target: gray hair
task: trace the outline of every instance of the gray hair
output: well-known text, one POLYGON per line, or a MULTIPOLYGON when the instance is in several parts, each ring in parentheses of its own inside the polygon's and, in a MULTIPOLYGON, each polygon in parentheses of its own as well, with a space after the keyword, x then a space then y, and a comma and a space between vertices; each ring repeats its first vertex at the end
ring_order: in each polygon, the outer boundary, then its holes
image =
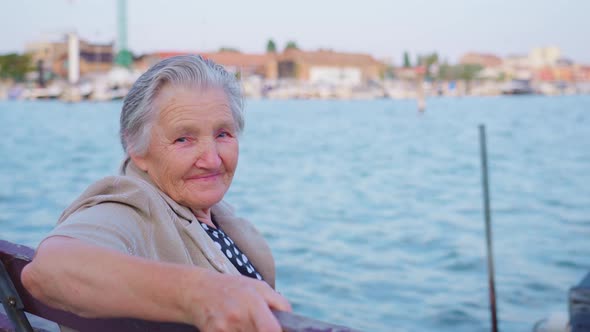
POLYGON ((154 106, 154 102, 159 92, 165 85, 170 84, 176 86, 207 88, 214 87, 223 89, 228 99, 233 117, 236 124, 237 132, 241 133, 244 127, 243 102, 241 87, 235 76, 227 71, 221 66, 198 55, 184 55, 168 58, 157 63, 140 76, 134 84, 125 98, 120 118, 120 135, 121 143, 126 154, 143 155, 147 152, 150 140, 151 131, 158 111, 154 106))

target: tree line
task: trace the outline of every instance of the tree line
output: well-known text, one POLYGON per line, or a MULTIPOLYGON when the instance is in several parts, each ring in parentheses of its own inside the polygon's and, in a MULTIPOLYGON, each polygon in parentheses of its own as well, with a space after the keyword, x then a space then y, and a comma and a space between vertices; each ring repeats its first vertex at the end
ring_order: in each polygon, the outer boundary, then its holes
POLYGON ((26 54, 21 55, 14 53, 9 53, 11 54, 0 55, 0 80, 10 80, 18 82, 24 81, 26 74, 34 69, 31 59, 30 55, 26 54))
MULTIPOLYGON (((424 77, 428 80, 461 80, 470 81, 475 79, 480 71, 483 70, 483 66, 476 64, 461 64, 451 65, 445 60, 442 61, 436 52, 416 56, 415 66, 419 66, 424 67, 425 71, 424 77)), ((403 54, 403 68, 409 68, 413 67, 409 54, 406 50, 403 54)))

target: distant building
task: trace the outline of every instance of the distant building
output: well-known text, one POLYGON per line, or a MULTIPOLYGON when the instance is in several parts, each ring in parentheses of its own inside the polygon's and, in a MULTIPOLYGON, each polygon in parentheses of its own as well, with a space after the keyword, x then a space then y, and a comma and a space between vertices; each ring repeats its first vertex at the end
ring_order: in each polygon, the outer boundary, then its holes
POLYGON ((148 70, 152 66, 158 62, 166 58, 179 55, 184 55, 189 53, 186 52, 155 52, 153 53, 143 54, 134 58, 133 61, 132 67, 136 70, 140 72, 144 72, 148 70))
POLYGON ((251 54, 232 51, 219 51, 221 52, 207 53, 202 53, 202 56, 222 65, 229 71, 238 74, 242 77, 258 76, 263 78, 272 79, 277 79, 277 62, 276 55, 272 53, 260 54, 251 54))
POLYGON ((507 67, 515 69, 529 69, 530 67, 530 60, 528 56, 526 55, 507 55, 503 60, 502 66, 507 67))
POLYGON ((105 72, 113 68, 114 54, 114 42, 104 44, 90 43, 80 39, 80 69, 82 75, 94 72, 105 72))
POLYGON ((554 68, 554 72, 555 80, 565 82, 573 82, 575 78, 575 74, 573 66, 569 66, 565 67, 556 67, 554 68))
POLYGON ((181 55, 198 54, 215 62, 221 65, 230 72, 238 74, 242 77, 257 76, 268 78, 276 78, 276 56, 272 54, 250 54, 233 51, 222 51, 218 52, 159 52, 143 55, 135 59, 134 64, 135 69, 142 71, 146 71, 151 66, 164 59, 181 55))
POLYGON ((532 73, 531 69, 530 60, 527 55, 509 55, 503 59, 502 68, 508 79, 522 79, 527 80, 532 78, 532 73))
POLYGON ((414 67, 395 67, 393 71, 396 78, 407 80, 414 80, 421 77, 425 74, 425 68, 422 66, 418 66, 414 67))
MULTIPOLYGON (((52 42, 38 42, 30 43, 25 46, 25 52, 31 55, 34 66, 40 63, 44 70, 60 77, 67 77, 67 70, 68 48, 67 40, 64 36, 64 41, 52 42)), ((80 39, 79 47, 80 51, 80 75, 84 76, 91 73, 102 72, 107 72, 112 68, 113 58, 113 43, 103 44, 94 44, 80 39)))
POLYGON ((549 67, 544 67, 546 68, 541 68, 536 70, 534 76, 535 80, 540 81, 554 81, 555 79, 554 71, 549 67))
POLYGON ((533 68, 551 67, 556 65, 558 61, 561 57, 561 50, 557 47, 540 47, 538 48, 533 48, 530 52, 528 57, 529 59, 529 65, 533 68))
POLYGON ((472 64, 479 65, 484 68, 494 67, 498 67, 502 65, 502 59, 496 55, 483 53, 478 53, 470 52, 472 53, 467 53, 460 58, 459 63, 462 64, 472 64))
POLYGON ((31 60, 36 69, 40 65, 46 73, 51 73, 55 74, 54 66, 59 60, 63 54, 67 54, 67 45, 65 41, 63 42, 35 42, 25 45, 25 52, 31 56, 31 60))
POLYGON ((539 81, 552 82, 560 81, 569 82, 573 81, 575 76, 574 73, 574 68, 570 67, 545 67, 543 68, 539 68, 534 71, 534 79, 539 81))
POLYGON ((503 70, 502 66, 503 60, 499 57, 495 55, 486 53, 481 53, 471 52, 465 54, 460 58, 459 63, 463 65, 477 65, 482 67, 482 70, 478 74, 478 78, 483 79, 496 79, 502 76, 503 70))
POLYGON ((357 85, 365 83, 372 80, 379 80, 385 68, 385 66, 368 54, 344 53, 336 52, 329 50, 322 50, 309 52, 296 49, 289 49, 278 56, 278 78, 283 79, 296 79, 313 83, 324 83, 338 85, 357 85))
POLYGON ((315 83, 323 83, 339 85, 358 85, 373 80, 380 80, 384 65, 369 55, 364 54, 344 53, 322 50, 309 52, 296 49, 291 49, 279 54, 274 53, 254 54, 231 51, 209 52, 200 53, 196 52, 158 52, 138 57, 134 64, 135 68, 141 71, 145 71, 152 65, 163 59, 177 55, 198 54, 210 59, 223 66, 229 71, 238 74, 243 78, 254 76, 258 76, 265 79, 293 79, 315 83))
POLYGON ((583 75, 579 73, 583 73, 582 66, 576 66, 572 60, 563 58, 558 58, 560 59, 555 60, 554 64, 535 69, 535 79, 542 81, 550 81, 567 82, 582 81, 583 75))
POLYGON ((575 76, 576 81, 583 82, 590 82, 590 66, 587 66, 581 65, 576 67, 575 76))
POLYGON ((560 58, 556 60, 554 65, 558 67, 570 67, 575 65, 574 61, 570 59, 566 58, 560 58))

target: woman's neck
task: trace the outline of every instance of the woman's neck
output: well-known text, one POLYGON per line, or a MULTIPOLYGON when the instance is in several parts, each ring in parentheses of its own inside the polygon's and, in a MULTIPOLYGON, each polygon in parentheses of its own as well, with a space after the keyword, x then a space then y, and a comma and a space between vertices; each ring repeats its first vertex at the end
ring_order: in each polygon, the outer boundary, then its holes
POLYGON ((205 209, 190 209, 199 221, 206 224, 211 227, 216 228, 216 227, 212 221, 211 214, 211 210, 212 209, 209 208, 205 209))

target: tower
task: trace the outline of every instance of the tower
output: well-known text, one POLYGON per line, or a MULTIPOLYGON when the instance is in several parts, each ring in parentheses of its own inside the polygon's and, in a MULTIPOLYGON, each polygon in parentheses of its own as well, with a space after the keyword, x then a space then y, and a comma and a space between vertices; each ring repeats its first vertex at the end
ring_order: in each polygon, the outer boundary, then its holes
POLYGON ((77 84, 80 76, 80 50, 79 39, 76 33, 67 33, 68 57, 68 62, 67 60, 68 68, 68 80, 70 84, 77 84))
POLYGON ((131 52, 127 49, 127 0, 118 0, 117 5, 117 13, 118 21, 117 19, 118 29, 118 52, 115 59, 116 64, 122 67, 128 68, 131 66, 133 59, 131 52))

